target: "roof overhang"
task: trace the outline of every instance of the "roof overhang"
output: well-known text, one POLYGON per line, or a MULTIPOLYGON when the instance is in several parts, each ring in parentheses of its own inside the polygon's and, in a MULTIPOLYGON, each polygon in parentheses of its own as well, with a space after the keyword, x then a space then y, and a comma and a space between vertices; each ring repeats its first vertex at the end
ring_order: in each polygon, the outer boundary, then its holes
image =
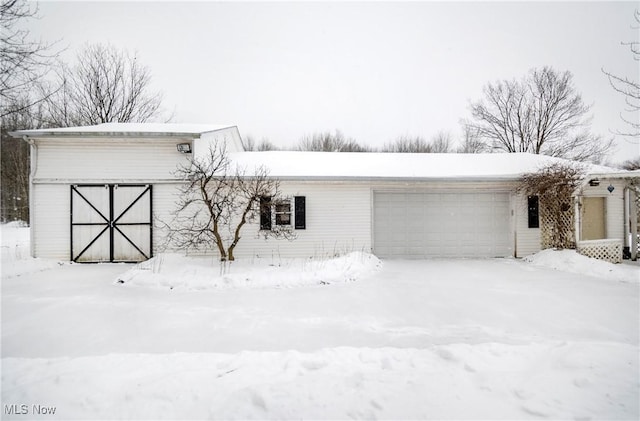
POLYGON ((114 127, 118 124, 111 125, 106 123, 102 129, 103 125, 76 127, 41 129, 19 130, 8 133, 15 138, 31 138, 35 139, 42 138, 154 138, 191 138, 196 139, 205 134, 238 127, 233 125, 209 126, 208 127, 192 125, 148 124, 149 129, 145 129, 143 124, 129 126, 124 124, 120 127, 114 127))

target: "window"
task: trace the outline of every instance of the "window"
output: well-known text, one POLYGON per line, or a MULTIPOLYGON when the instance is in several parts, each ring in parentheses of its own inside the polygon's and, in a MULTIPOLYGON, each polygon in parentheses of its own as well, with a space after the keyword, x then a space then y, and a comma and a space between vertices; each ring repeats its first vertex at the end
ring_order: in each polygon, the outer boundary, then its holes
POLYGON ((528 196, 528 228, 539 228, 539 200, 538 196, 528 196))
POLYGON ((275 221, 276 225, 291 225, 291 203, 288 201, 284 201, 275 204, 275 221))
POLYGON ((272 230, 273 226, 292 226, 296 229, 306 229, 306 200, 305 196, 296 196, 292 198, 273 202, 271 197, 260 197, 260 230, 272 230))

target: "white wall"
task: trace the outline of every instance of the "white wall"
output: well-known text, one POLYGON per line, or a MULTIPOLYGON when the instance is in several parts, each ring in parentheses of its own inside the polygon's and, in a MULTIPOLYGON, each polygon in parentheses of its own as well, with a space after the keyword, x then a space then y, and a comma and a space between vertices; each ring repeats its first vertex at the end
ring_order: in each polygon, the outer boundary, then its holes
POLYGON ((370 187, 362 184, 330 183, 304 183, 282 182, 281 187, 284 196, 306 196, 306 230, 295 230, 297 237, 294 241, 262 237, 259 232, 259 222, 245 226, 242 232, 242 238, 234 254, 239 257, 255 256, 266 257, 290 256, 303 257, 321 257, 353 251, 371 251, 371 236, 370 187))
POLYGON ((174 178, 172 174, 179 164, 187 162, 188 155, 180 153, 175 149, 180 140, 155 139, 133 140, 118 139, 114 140, 87 139, 37 140, 37 163, 33 182, 54 181, 76 183, 89 183, 107 181, 125 181, 129 183, 169 180, 174 178))
POLYGON ((541 243, 540 232, 540 228, 528 228, 528 202, 527 195, 521 194, 516 194, 514 198, 515 214, 516 240, 516 257, 523 257, 540 251, 541 243))
POLYGON ((582 191, 583 196, 590 197, 605 197, 606 239, 618 239, 622 240, 624 237, 624 194, 625 182, 621 180, 614 180, 600 179, 600 186, 590 186, 587 184, 582 191), (613 193, 609 193, 607 188, 611 184, 614 188, 613 193))

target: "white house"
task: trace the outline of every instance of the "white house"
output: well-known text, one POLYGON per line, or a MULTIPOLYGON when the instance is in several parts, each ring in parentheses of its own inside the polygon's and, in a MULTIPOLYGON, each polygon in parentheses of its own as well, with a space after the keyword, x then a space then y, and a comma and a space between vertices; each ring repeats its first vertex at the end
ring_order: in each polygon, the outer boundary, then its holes
MULTIPOLYGON (((169 221, 176 205, 178 181, 173 173, 179 164, 204 151, 215 141, 224 142, 232 159, 247 168, 263 165, 280 181, 283 192, 291 203, 274 210, 273 224, 290 224, 297 234, 294 241, 262 238, 260 222, 245 226, 235 256, 325 256, 356 250, 370 251, 381 257, 423 258, 428 257, 520 257, 539 251, 541 245, 537 202, 516 192, 517 181, 523 173, 534 172, 557 158, 527 154, 395 154, 383 153, 245 152, 236 126, 110 123, 94 126, 57 129, 25 130, 13 133, 31 144, 31 214, 32 256, 82 262, 142 261, 161 251, 162 235, 156 221, 169 221)), ((636 226, 632 183, 638 183, 638 174, 591 165, 584 185, 576 193, 576 237, 579 242, 609 239, 621 250, 624 245, 635 251, 629 236, 636 226)))

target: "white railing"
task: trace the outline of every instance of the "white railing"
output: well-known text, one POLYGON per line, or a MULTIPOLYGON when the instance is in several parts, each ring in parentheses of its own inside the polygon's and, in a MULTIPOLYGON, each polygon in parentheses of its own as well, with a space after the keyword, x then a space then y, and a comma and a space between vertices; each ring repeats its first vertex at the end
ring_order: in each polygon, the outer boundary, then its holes
POLYGON ((598 240, 577 241, 577 252, 588 257, 604 260, 613 263, 621 263, 622 259, 623 241, 616 239, 602 239, 598 240))

